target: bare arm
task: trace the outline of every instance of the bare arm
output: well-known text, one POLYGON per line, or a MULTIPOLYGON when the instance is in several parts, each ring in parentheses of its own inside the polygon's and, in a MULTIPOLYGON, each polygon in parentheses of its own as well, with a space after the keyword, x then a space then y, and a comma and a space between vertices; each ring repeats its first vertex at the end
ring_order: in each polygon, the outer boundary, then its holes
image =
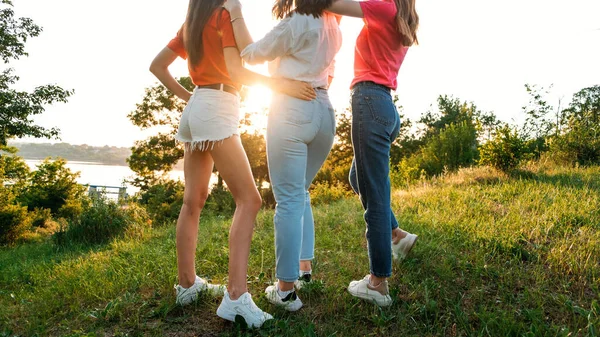
POLYGON ((317 97, 315 91, 309 83, 286 79, 277 79, 261 75, 253 72, 247 69, 243 66, 242 60, 238 49, 233 47, 226 47, 224 50, 224 55, 227 68, 229 75, 234 82, 240 83, 246 85, 252 85, 261 84, 266 86, 275 91, 297 98, 309 101, 317 97))
MULTIPOLYGON (((336 61, 334 59, 331 64, 328 71, 329 72, 328 79, 328 87, 330 87, 332 82, 334 78, 335 66, 336 61)), ((336 13, 335 17, 338 24, 338 25, 341 23, 342 17, 341 15, 337 15, 336 13)))
POLYGON ((229 11, 232 22, 233 29, 236 41, 237 46, 240 51, 244 50, 246 47, 254 42, 250 34, 244 19, 243 17, 242 8, 239 0, 229 0, 224 4, 224 8, 229 11))
POLYGON ((227 0, 224 5, 224 8, 229 11, 236 43, 244 61, 249 64, 258 64, 276 59, 287 54, 294 45, 294 38, 289 24, 289 20, 283 20, 261 39, 255 42, 252 40, 242 15, 241 5, 239 0, 227 0))
POLYGON ((340 15, 360 18, 364 18, 364 15, 359 1, 349 0, 336 0, 328 10, 330 12, 340 15))
POLYGON ((163 50, 161 50, 152 62, 150 66, 150 70, 164 86, 181 99, 187 102, 191 96, 191 93, 178 83, 171 74, 168 68, 175 60, 179 56, 167 46, 163 50))

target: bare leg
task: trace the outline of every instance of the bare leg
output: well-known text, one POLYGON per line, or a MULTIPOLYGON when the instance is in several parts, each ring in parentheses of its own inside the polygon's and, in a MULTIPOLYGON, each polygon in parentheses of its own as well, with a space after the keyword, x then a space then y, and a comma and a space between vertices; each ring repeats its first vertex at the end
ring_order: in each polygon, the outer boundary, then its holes
POLYGON ((247 157, 238 135, 227 139, 213 149, 211 153, 216 166, 232 194, 236 203, 236 209, 230 230, 229 245, 229 277, 228 292, 231 299, 236 300, 247 291, 247 274, 249 253, 255 219, 262 202, 260 195, 256 187, 247 157))
POLYGON ((393 244, 398 244, 398 242, 402 239, 406 237, 407 233, 399 228, 396 228, 392 230, 392 240, 393 244))
POLYGON ((179 284, 186 289, 190 287, 194 284, 196 275, 195 268, 195 254, 197 243, 198 227, 200 214, 205 204, 208 194, 208 188, 213 166, 213 160, 208 152, 192 151, 185 151, 184 158, 184 167, 185 187, 183 205, 178 218, 176 232, 176 240, 179 284))
POLYGON ((311 260, 302 261, 301 259, 300 264, 300 270, 305 271, 311 271, 312 269, 312 267, 311 260))

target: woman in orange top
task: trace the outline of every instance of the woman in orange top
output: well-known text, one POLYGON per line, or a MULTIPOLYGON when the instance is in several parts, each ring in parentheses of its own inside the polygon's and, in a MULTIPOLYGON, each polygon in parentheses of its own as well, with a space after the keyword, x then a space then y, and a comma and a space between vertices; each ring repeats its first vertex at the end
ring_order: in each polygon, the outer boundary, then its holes
POLYGON ((238 135, 239 115, 239 97, 238 92, 242 85, 263 84, 274 90, 302 99, 310 100, 316 97, 314 89, 306 83, 283 79, 275 79, 259 75, 244 68, 232 29, 232 20, 228 12, 221 8, 225 0, 190 0, 186 21, 177 35, 156 57, 149 70, 170 90, 188 103, 183 113, 176 138, 185 143, 184 167, 185 185, 184 200, 177 224, 177 254, 179 283, 176 287, 177 303, 184 305, 190 303, 197 298, 199 292, 208 291, 214 294, 224 293, 223 300, 217 311, 218 316, 234 322, 236 315, 241 315, 249 326, 259 327, 272 316, 257 308, 247 290, 246 278, 249 254, 254 222, 261 205, 261 197, 256 188, 248 160, 238 135), (197 242, 199 216, 209 193, 209 183, 214 164, 218 169, 235 199, 236 209, 230 232, 229 284, 226 291, 222 286, 210 284, 196 275, 194 262, 197 242), (167 69, 178 56, 188 60, 189 71, 196 88, 192 94, 180 85, 167 69))

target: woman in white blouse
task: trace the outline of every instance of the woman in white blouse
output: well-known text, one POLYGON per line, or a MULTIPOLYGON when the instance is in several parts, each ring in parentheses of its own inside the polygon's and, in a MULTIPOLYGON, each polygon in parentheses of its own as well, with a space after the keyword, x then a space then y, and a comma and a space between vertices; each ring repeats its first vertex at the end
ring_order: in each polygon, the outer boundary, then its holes
POLYGON ((317 98, 311 101, 304 101, 282 94, 274 93, 270 109, 267 132, 267 156, 272 187, 277 205, 274 219, 275 231, 276 271, 278 282, 266 289, 267 297, 270 302, 293 312, 303 307, 294 290, 294 285, 299 286, 311 279, 311 262, 314 257, 314 223, 308 190, 314 178, 326 159, 333 144, 335 133, 335 115, 326 90, 333 76, 334 58, 341 46, 342 39, 337 16, 323 11, 332 4, 332 0, 278 0, 273 8, 273 15, 282 21, 261 40, 253 42, 244 21, 239 0, 228 0, 224 6, 230 13, 237 45, 243 59, 250 64, 269 62, 269 70, 272 77, 293 79, 310 83, 316 92, 317 98))

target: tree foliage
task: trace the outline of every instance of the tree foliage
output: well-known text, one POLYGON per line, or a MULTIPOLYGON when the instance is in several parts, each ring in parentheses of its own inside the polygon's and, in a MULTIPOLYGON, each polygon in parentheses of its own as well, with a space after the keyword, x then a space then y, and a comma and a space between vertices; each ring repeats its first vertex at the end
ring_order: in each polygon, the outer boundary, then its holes
POLYGON ((50 209, 53 215, 69 218, 73 217, 81 211, 81 200, 85 192, 85 187, 78 184, 76 180, 80 174, 71 172, 66 166, 66 161, 62 159, 53 160, 47 159, 37 167, 37 170, 33 171, 30 176, 29 181, 23 193, 17 197, 22 204, 27 205, 30 212, 36 209, 50 209))
POLYGON ((515 169, 526 155, 526 144, 522 137, 519 135, 517 130, 513 129, 509 125, 505 125, 499 128, 498 128, 493 139, 482 145, 480 149, 480 159, 479 163, 482 165, 488 165, 505 172, 515 169))
MULTIPOLYGON (((132 153, 127 161, 130 167, 136 174, 131 183, 145 191, 151 186, 166 178, 167 174, 179 160, 183 159, 184 151, 183 146, 176 141, 174 137, 177 132, 178 122, 187 103, 178 98, 163 85, 156 85, 146 89, 142 102, 136 105, 136 109, 127 116, 131 122, 142 129, 156 128, 160 131, 145 140, 137 141, 131 149, 132 153)), ((178 82, 188 90, 193 90, 194 86, 190 77, 178 78, 178 82)))
MULTIPOLYGON (((9 68, 0 72, 0 145, 7 146, 7 141, 12 138, 29 136, 39 138, 57 138, 59 134, 58 128, 46 128, 35 123, 32 117, 43 113, 46 105, 58 102, 66 102, 73 92, 54 85, 47 85, 34 88, 32 92, 21 91, 11 88, 20 78, 14 74, 14 69, 9 68)), ((15 18, 11 0, 2 0, 3 9, 0 10, 0 56, 6 65, 12 60, 17 60, 21 57, 28 55, 25 50, 25 44, 29 38, 38 36, 42 31, 41 27, 35 25, 30 18, 15 18)))
POLYGON ((556 136, 552 143, 551 149, 560 157, 571 162, 576 162, 580 164, 596 164, 600 163, 600 85, 585 88, 575 94, 568 108, 564 110, 561 125, 561 133, 556 136))
POLYGON ((555 127, 555 125, 550 118, 550 114, 555 108, 548 102, 546 97, 552 87, 545 89, 539 86, 526 84, 525 87, 530 98, 528 104, 522 108, 526 116, 521 132, 527 142, 526 144, 530 152, 535 158, 539 158, 541 154, 548 150, 547 141, 555 127))

